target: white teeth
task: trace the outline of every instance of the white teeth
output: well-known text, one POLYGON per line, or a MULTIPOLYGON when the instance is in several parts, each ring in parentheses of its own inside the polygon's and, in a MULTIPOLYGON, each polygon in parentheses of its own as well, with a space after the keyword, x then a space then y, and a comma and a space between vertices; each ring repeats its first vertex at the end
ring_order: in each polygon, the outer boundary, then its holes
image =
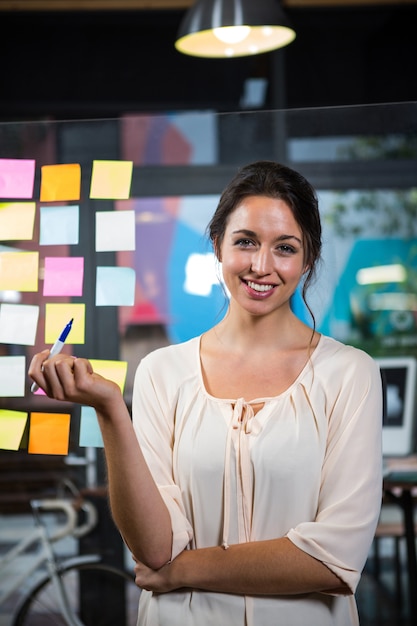
POLYGON ((252 289, 259 292, 265 292, 271 290, 274 286, 272 285, 258 284, 251 281, 247 281, 248 286, 252 289))

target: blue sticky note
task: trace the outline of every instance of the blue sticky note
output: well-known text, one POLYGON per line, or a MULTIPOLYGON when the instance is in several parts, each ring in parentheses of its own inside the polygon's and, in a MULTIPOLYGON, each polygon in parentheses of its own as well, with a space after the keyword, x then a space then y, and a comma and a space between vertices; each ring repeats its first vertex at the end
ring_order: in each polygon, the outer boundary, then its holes
POLYGON ((96 267, 96 306, 133 306, 135 297, 135 270, 127 267, 101 266, 96 267))
POLYGON ((40 206, 40 228, 39 245, 71 245, 78 244, 79 240, 79 206, 75 205, 67 206, 40 206))
POLYGON ((104 444, 99 426, 96 412, 94 408, 89 406, 82 406, 81 409, 79 442, 80 447, 104 447, 104 444))

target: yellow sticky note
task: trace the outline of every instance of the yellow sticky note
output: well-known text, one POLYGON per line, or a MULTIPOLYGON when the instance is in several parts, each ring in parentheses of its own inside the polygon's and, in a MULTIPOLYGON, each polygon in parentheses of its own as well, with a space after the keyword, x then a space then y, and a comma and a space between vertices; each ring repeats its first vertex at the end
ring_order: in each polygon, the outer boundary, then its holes
POLYGON ((27 421, 28 413, 14 410, 0 409, 0 448, 6 450, 18 450, 21 442, 27 421))
POLYGON ((55 165, 47 165, 41 167, 41 176, 40 201, 71 201, 80 199, 81 179, 81 168, 79 164, 59 164, 55 165))
POLYGON ((28 452, 34 454, 51 454, 64 455, 68 454, 70 425, 70 414, 32 412, 30 416, 30 423, 28 452))
POLYGON ((56 341, 69 321, 73 318, 73 324, 67 342, 69 344, 85 344, 85 304, 81 303, 46 303, 45 308, 45 344, 52 344, 56 341))
POLYGON ((21 240, 32 240, 33 236, 36 207, 36 203, 32 202, 17 202, 13 203, 0 203, 0 240, 4 241, 21 240))
POLYGON ((0 291, 10 291, 35 292, 38 290, 39 257, 39 252, 0 252, 0 291))
POLYGON ((93 162, 90 193, 90 198, 95 199, 129 199, 133 167, 133 161, 117 161, 95 160, 93 162))
POLYGON ((94 372, 116 383, 120 388, 123 394, 127 372, 127 362, 123 361, 100 360, 90 359, 90 362, 93 368, 94 372))

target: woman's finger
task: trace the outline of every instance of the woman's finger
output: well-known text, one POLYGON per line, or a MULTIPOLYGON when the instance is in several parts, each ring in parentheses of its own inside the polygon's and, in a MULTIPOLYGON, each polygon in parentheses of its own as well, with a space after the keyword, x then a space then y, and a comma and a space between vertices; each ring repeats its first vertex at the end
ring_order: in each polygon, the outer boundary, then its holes
POLYGON ((59 355, 47 360, 43 363, 43 372, 49 393, 47 394, 59 400, 68 400, 68 395, 73 387, 73 366, 74 358, 62 355, 59 355))
POLYGON ((28 371, 29 376, 30 376, 36 385, 45 390, 46 381, 45 380, 43 364, 48 358, 50 352, 47 348, 39 353, 35 354, 31 361, 28 371))

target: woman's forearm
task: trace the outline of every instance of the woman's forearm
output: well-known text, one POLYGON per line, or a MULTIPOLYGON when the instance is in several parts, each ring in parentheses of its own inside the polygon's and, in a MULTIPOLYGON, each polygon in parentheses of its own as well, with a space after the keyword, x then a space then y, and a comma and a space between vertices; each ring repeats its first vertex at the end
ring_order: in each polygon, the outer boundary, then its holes
POLYGON ((114 520, 129 548, 135 557, 157 570, 171 559, 172 540, 171 520, 165 504, 155 484, 136 438, 127 408, 123 402, 113 408, 111 414, 101 412, 97 412, 104 443, 107 469, 109 496, 112 514, 114 520))
POLYGON ((302 551, 286 538, 233 545, 226 550, 221 547, 206 549, 184 553, 188 558, 183 565, 181 573, 185 586, 199 588, 209 591, 214 591, 232 593, 272 595, 280 594, 297 594, 343 588, 343 584, 338 577, 319 561, 302 551))
POLYGON ((136 581, 138 585, 154 591, 165 592, 180 588, 188 588, 216 592, 249 595, 290 595, 324 591, 343 594, 351 593, 347 586, 329 569, 322 563, 298 548, 287 538, 269 540, 233 545, 226 550, 221 547, 206 548, 194 550, 187 550, 182 553, 170 564, 165 566, 158 572, 153 572, 139 564, 136 568, 136 581))

